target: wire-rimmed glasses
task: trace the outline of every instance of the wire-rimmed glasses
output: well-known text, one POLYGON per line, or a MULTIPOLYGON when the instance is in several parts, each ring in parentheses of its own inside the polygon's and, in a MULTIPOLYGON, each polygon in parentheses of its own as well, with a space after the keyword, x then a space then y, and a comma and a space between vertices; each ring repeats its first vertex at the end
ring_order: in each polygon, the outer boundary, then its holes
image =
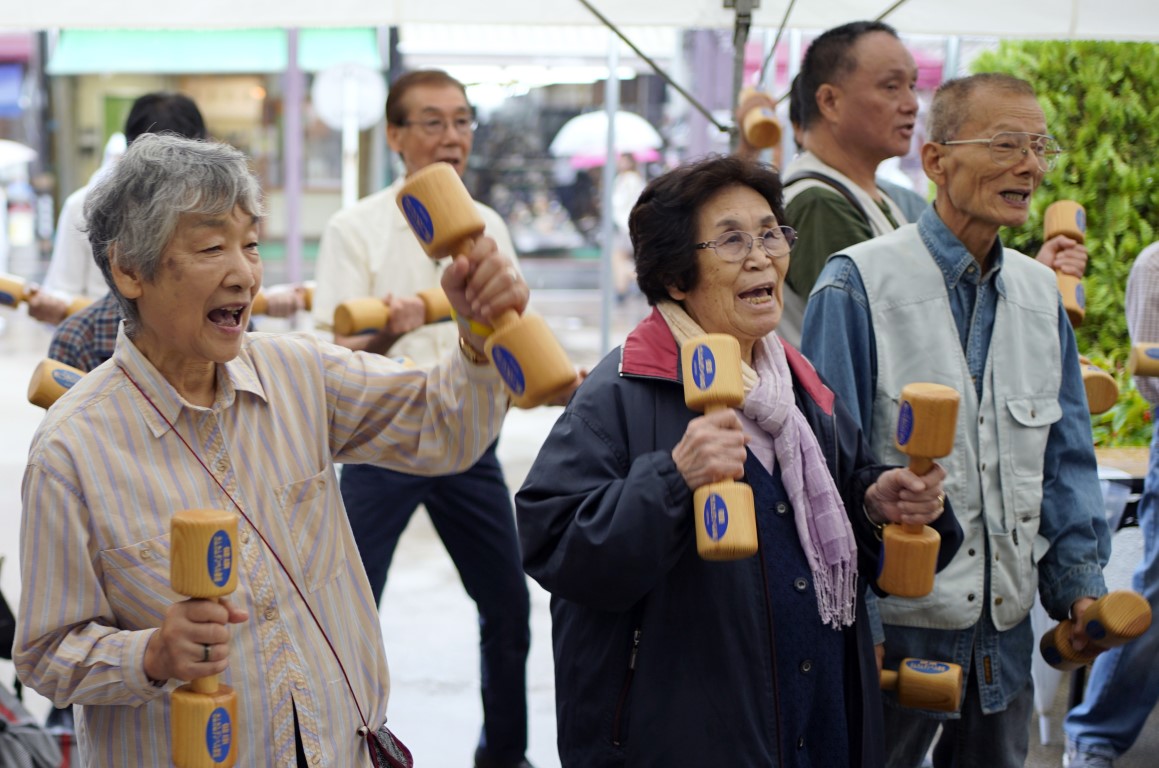
POLYGON ((976 144, 988 146, 991 158, 999 166, 1008 167, 1020 162, 1024 156, 1034 153, 1040 171, 1047 172, 1053 169, 1059 157, 1064 151, 1057 141, 1051 136, 1035 133, 1006 131, 998 133, 989 139, 974 139, 942 141, 936 143, 947 146, 976 144))
POLYGON ((464 136, 474 133, 478 126, 478 122, 472 117, 462 116, 454 118, 449 121, 443 118, 430 118, 418 120, 405 120, 401 125, 405 127, 417 127, 427 136, 439 136, 444 134, 449 126, 459 135, 464 136))
POLYGON ((745 231, 727 231, 714 240, 695 244, 694 248, 699 249, 712 248, 720 259, 728 263, 734 263, 745 259, 751 251, 755 241, 759 240, 765 253, 772 258, 783 258, 788 256, 797 239, 797 231, 791 227, 783 225, 767 229, 757 238, 745 231))

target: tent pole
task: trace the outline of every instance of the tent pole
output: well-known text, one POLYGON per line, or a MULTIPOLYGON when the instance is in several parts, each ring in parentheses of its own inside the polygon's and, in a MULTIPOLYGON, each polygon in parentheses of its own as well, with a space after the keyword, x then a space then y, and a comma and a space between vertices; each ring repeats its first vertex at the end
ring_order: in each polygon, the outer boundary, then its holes
POLYGON ((601 218, 600 231, 602 243, 600 265, 601 305, 600 328, 600 357, 610 350, 611 314, 614 291, 612 265, 612 250, 614 231, 612 204, 612 192, 618 168, 615 131, 615 116, 619 109, 620 96, 619 65, 619 46, 615 35, 609 35, 608 74, 605 83, 605 108, 607 116, 607 135, 606 156, 601 179, 601 218))
POLYGON ((285 261, 287 283, 296 284, 302 281, 301 224, 302 168, 303 142, 302 117, 304 97, 304 77, 299 65, 298 52, 299 37, 297 28, 287 29, 288 52, 283 93, 283 169, 285 261))

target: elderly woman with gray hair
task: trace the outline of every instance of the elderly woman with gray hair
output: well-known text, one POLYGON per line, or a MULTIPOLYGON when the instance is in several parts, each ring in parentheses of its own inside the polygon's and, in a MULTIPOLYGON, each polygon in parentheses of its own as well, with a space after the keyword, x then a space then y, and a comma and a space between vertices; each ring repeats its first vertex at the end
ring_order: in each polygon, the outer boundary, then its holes
MULTIPOLYGON (((352 352, 305 335, 245 333, 252 301, 262 282, 258 235, 262 212, 259 186, 241 153, 225 145, 151 134, 140 138, 88 198, 86 210, 95 257, 125 313, 114 356, 85 377, 50 409, 32 444, 22 487, 21 561, 23 585, 14 655, 21 680, 59 705, 75 703, 82 766, 168 765, 171 753, 169 690, 184 681, 220 674, 238 694, 238 716, 229 735, 239 765, 397 765, 408 757, 401 748, 388 755, 379 745, 391 743, 384 725, 390 681, 377 612, 342 505, 333 462, 372 463, 410 473, 448 474, 469 467, 497 436, 508 402, 499 377, 479 351, 484 344, 463 324, 459 350, 428 370, 407 369, 383 356, 352 352), (178 510, 223 508, 241 516, 231 562, 240 575, 238 590, 220 601, 184 599, 170 589, 170 519, 178 510)), ((486 321, 504 310, 525 308, 529 290, 490 240, 482 237, 469 253, 456 256, 441 283, 457 313, 486 321)))

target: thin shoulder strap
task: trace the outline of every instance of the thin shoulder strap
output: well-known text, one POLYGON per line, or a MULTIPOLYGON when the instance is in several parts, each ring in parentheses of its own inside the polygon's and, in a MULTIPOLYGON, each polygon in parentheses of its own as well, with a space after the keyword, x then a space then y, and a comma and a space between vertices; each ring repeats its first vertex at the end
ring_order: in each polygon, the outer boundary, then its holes
POLYGON ((804 180, 814 180, 826 184, 842 195, 872 228, 872 220, 863 206, 850 189, 837 180, 820 172, 812 171, 802 171, 795 174, 785 185, 787 187, 804 180))

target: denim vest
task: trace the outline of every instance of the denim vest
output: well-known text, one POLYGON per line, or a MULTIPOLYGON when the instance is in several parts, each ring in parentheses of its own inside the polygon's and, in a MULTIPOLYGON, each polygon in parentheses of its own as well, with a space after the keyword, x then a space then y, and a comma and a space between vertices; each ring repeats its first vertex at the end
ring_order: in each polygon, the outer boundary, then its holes
POLYGON ((1050 544, 1039 532, 1043 477, 1043 457, 1051 426, 1063 416, 1058 397, 1061 381, 1057 285, 1049 269, 1008 248, 1003 258, 1002 283, 979 403, 951 312, 944 276, 922 242, 916 226, 910 226, 851 248, 847 253, 856 264, 865 285, 876 340, 877 370, 871 445, 881 462, 907 464, 909 459, 894 444, 901 389, 911 382, 930 382, 951 386, 961 394, 953 452, 937 461, 947 470, 946 489, 966 538, 951 563, 937 575, 933 592, 922 598, 887 598, 880 601, 882 618, 887 624, 934 629, 963 629, 977 622, 987 599, 996 628, 1005 631, 1021 622, 1031 609, 1037 587, 1037 563, 1050 544))

